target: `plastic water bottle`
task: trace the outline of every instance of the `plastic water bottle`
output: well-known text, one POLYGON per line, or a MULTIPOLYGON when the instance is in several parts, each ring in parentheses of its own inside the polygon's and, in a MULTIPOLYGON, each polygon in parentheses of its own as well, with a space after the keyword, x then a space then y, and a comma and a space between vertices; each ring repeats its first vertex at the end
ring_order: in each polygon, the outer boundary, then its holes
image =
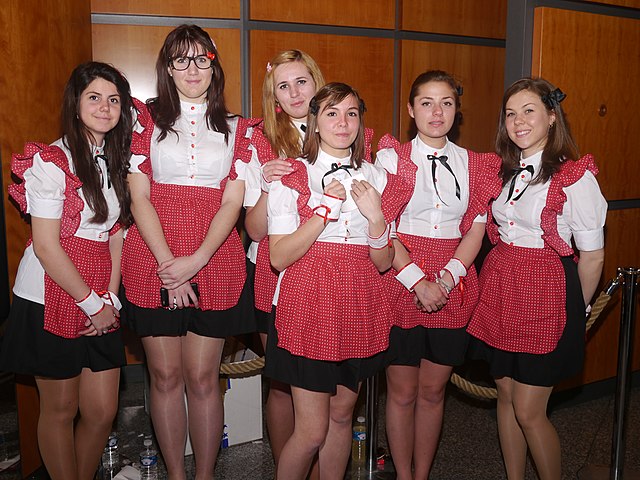
POLYGON ((356 418, 356 422, 353 427, 352 448, 352 465, 358 466, 364 464, 366 459, 366 430, 365 419, 362 415, 356 418))
POLYGON ((140 480, 158 480, 157 452, 153 447, 153 443, 150 438, 146 438, 143 443, 145 448, 140 454, 140 480))
POLYGON ((105 472, 110 471, 117 471, 119 464, 118 441, 116 433, 114 431, 109 435, 107 444, 102 455, 102 467, 105 472))

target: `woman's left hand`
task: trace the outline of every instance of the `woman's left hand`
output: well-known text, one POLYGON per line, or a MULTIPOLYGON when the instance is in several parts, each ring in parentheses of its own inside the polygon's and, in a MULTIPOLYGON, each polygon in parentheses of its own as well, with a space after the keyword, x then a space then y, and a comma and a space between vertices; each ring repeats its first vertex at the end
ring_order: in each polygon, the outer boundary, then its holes
POLYGON ((163 286, 167 289, 174 289, 193 278, 203 266, 193 254, 189 256, 179 257, 163 262, 158 266, 157 273, 162 282, 163 286))
POLYGON ((383 219, 381 208, 381 194, 369 183, 367 181, 353 180, 351 187, 351 195, 355 202, 359 210, 366 219, 370 222, 383 219))

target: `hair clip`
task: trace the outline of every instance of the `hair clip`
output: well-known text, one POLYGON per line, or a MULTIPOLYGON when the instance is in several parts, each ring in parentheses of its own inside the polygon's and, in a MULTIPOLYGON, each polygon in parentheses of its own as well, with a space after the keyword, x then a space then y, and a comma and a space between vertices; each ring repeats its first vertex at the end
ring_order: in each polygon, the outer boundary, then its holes
POLYGON ((559 106, 560 102, 561 102, 566 98, 566 94, 565 94, 558 88, 546 94, 541 96, 541 100, 549 109, 553 109, 559 106))
POLYGON ((310 113, 315 116, 318 114, 319 110, 319 105, 318 105, 315 97, 313 97, 310 102, 309 105, 309 113, 310 113))
POLYGON ((269 73, 271 72, 273 67, 272 66, 270 62, 267 62, 266 66, 266 70, 268 74, 269 73))
POLYGON ((209 51, 207 51, 206 56, 212 61, 214 60, 216 56, 213 52, 209 51))
POLYGON ((463 87, 461 85, 457 85, 456 88, 456 92, 458 96, 459 97, 463 95, 463 87))

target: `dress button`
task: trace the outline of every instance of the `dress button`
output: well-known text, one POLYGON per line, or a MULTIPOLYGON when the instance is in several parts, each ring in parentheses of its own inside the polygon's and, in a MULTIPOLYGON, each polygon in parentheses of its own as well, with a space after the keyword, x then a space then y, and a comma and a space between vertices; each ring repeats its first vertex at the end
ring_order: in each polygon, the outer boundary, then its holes
POLYGON ((191 148, 195 148, 195 145, 193 144, 191 144, 191 148))
POLYGON ((436 204, 436 208, 440 208, 440 204, 436 204))
POLYGON ((195 106, 191 106, 191 109, 192 111, 195 110, 195 106))
POLYGON ((513 201, 514 200, 510 201, 510 205, 514 205, 516 203, 513 201))
POLYGON ((521 162, 521 166, 524 167, 527 165, 523 162, 522 164, 521 162))
POLYGON ((515 191, 517 194, 520 190, 519 189, 515 189, 515 191))
POLYGON ((525 177, 525 175, 521 175, 521 178, 524 179, 525 177))
POLYGON ((196 122, 195 121, 191 121, 191 124, 194 125, 195 125, 196 122))
POLYGON ((193 137, 195 137, 196 134, 192 132, 191 135, 193 137))
POLYGON ((434 229, 438 229, 438 225, 434 225, 434 229))
POLYGON ((515 222, 511 221, 510 220, 509 225, 513 226, 515 224, 513 223, 515 222))

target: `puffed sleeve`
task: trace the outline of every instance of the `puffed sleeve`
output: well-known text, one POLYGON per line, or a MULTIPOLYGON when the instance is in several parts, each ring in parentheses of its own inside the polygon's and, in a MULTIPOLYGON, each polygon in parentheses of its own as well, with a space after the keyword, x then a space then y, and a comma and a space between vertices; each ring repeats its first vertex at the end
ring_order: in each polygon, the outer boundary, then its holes
POLYGON ((260 179, 261 173, 261 166, 256 153, 255 149, 251 146, 252 153, 250 162, 246 165, 245 174, 245 193, 243 205, 245 207, 253 207, 257 202, 262 192, 261 189, 261 183, 260 179))
POLYGON ((585 251, 591 251, 603 248, 604 244, 604 227, 607 209, 607 203, 601 192, 595 176, 588 169, 580 180, 564 189, 567 196, 567 200, 563 210, 563 215, 573 235, 578 250, 585 251))
POLYGON ((392 148, 385 148, 378 151, 376 155, 375 165, 381 167, 388 172, 392 174, 397 174, 398 156, 396 151, 392 148))
POLYGON ((39 153, 34 155, 33 160, 33 165, 24 172, 27 207, 27 213, 39 218, 60 219, 62 216, 65 197, 65 173, 52 162, 44 162, 39 153))
POLYGON ((297 206, 298 192, 282 184, 282 181, 273 181, 268 196, 267 211, 268 209, 268 234, 283 235, 292 233, 297 230, 300 223, 300 218, 297 206))

